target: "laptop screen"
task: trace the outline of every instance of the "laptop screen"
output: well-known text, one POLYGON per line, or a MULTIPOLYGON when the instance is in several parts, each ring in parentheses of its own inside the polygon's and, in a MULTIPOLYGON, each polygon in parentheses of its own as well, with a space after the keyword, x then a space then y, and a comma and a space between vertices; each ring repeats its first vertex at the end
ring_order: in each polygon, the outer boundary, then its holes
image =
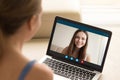
POLYGON ((73 61, 77 63, 78 64, 84 64, 85 61, 87 63, 85 64, 90 64, 97 65, 99 67, 103 66, 105 58, 107 51, 108 46, 111 35, 111 32, 101 29, 88 25, 81 23, 65 19, 58 17, 57 17, 54 24, 54 28, 52 34, 52 38, 51 42, 49 46, 51 51, 53 51, 55 55, 56 54, 60 54, 64 56, 64 59, 68 60, 72 62, 73 61))

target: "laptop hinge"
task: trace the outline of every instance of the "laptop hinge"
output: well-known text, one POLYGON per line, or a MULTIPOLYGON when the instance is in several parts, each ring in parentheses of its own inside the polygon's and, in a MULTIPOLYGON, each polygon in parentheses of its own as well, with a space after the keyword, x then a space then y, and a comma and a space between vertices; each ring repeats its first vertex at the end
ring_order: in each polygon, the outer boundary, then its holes
POLYGON ((92 71, 96 71, 95 70, 91 68, 84 65, 79 64, 79 65, 74 63, 67 60, 63 59, 57 57, 57 58, 53 56, 52 57, 52 58, 60 61, 65 62, 74 66, 81 67, 88 70, 92 71))

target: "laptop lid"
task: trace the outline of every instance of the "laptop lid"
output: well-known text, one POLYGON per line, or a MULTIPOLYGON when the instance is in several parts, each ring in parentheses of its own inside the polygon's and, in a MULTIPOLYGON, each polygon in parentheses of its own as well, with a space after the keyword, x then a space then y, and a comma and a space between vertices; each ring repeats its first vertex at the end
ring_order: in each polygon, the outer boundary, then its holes
POLYGON ((50 39, 47 51, 47 55, 52 56, 52 57, 62 61, 65 62, 78 66, 86 68, 91 70, 95 70, 101 72, 102 72, 104 64, 106 58, 107 52, 111 37, 112 33, 113 32, 103 29, 99 28, 89 25, 75 21, 68 19, 56 16, 56 19, 55 17, 53 28, 50 39))

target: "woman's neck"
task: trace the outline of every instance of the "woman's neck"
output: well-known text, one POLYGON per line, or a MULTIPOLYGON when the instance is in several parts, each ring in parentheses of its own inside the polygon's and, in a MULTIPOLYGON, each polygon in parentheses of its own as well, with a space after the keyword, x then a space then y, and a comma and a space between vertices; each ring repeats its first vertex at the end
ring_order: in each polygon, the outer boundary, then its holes
POLYGON ((8 64, 12 62, 12 63, 21 62, 20 60, 24 60, 28 61, 30 59, 28 59, 22 55, 22 49, 23 43, 18 41, 9 41, 11 42, 6 42, 5 46, 6 45, 6 47, 4 49, 4 51, 0 61, 0 65, 8 64))
POLYGON ((22 52, 21 53, 22 50, 23 42, 17 39, 9 38, 10 39, 5 39, 3 49, 3 58, 9 58, 15 55, 21 54, 22 52))

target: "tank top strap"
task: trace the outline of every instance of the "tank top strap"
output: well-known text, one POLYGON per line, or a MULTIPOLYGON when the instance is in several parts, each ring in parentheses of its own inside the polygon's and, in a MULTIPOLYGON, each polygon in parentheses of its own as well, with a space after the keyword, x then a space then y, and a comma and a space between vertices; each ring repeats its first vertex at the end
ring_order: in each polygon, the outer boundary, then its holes
POLYGON ((20 75, 18 80, 24 80, 24 79, 28 73, 29 72, 36 61, 37 60, 33 60, 31 61, 25 66, 20 75))

